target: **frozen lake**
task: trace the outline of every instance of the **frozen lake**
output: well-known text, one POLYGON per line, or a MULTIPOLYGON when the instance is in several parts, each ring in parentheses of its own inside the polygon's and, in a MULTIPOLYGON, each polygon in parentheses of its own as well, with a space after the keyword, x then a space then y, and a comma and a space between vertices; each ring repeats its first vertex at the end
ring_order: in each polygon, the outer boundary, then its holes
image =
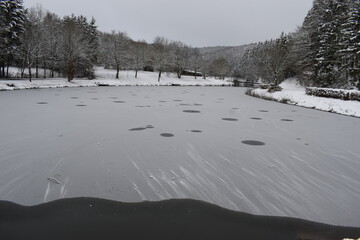
POLYGON ((25 205, 33 205, 61 198, 82 197, 96 197, 128 202, 151 201, 173 198, 188 198, 202 200, 235 210, 256 214, 295 217, 337 225, 360 226, 360 119, 286 105, 245 96, 244 89, 212 87, 101 87, 95 88, 78 88, 0 92, 0 200, 6 200, 25 205))

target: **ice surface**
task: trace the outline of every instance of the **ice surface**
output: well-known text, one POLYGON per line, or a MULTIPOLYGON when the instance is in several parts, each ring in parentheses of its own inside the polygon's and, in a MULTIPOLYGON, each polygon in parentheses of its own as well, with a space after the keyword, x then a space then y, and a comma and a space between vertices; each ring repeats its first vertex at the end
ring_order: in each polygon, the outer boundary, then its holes
POLYGON ((255 214, 289 216, 337 225, 360 226, 360 119, 273 102, 246 96, 242 88, 202 87, 99 87, 95 88, 72 88, 0 92, 0 199, 26 205, 32 205, 57 199, 87 196, 130 202, 176 198, 188 198, 204 200, 227 208, 255 214), (262 142, 266 145, 249 145, 244 143, 262 142), (113 96, 126 103, 114 103, 113 96), (173 134, 173 137, 161 137, 163 133, 173 134), (48 181, 52 177, 56 178, 59 184, 48 181), (183 110, 196 110, 200 113, 188 113, 183 110), (128 130, 143 128, 141 132, 128 130), (48 104, 36 104, 44 101, 48 104), (257 121, 250 118, 262 118, 257 121), (178 104, 188 104, 192 107, 178 104))

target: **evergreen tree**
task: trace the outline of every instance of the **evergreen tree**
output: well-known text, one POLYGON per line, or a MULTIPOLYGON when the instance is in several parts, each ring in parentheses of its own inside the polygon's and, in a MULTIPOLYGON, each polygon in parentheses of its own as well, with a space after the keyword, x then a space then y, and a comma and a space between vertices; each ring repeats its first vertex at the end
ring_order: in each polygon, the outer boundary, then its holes
POLYGON ((360 34, 360 0, 351 1, 353 0, 348 0, 344 2, 348 6, 347 10, 347 14, 344 14, 345 20, 341 27, 340 50, 340 57, 343 65, 342 67, 345 72, 346 76, 350 81, 350 83, 360 89, 360 34))
POLYGON ((26 18, 25 16, 25 12, 22 1, 18 0, 2 0, 0 3, 0 77, 8 77, 8 69, 5 75, 5 67, 9 67, 11 63, 14 59, 19 49, 21 42, 21 35, 24 31, 24 26, 26 18))

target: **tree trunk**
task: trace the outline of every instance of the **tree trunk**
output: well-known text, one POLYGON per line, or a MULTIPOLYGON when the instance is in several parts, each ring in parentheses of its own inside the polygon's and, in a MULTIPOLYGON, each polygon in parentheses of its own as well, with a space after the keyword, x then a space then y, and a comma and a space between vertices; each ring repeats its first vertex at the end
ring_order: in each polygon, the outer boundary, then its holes
POLYGON ((26 67, 27 66, 22 66, 21 69, 21 78, 24 78, 24 74, 26 67))
POLYGON ((69 60, 67 72, 68 77, 68 81, 70 82, 74 79, 75 71, 75 61, 71 59, 72 60, 69 60))
POLYGON ((43 69, 44 73, 44 76, 43 76, 45 80, 47 78, 46 69, 46 61, 44 61, 44 65, 43 69))
POLYGON ((135 78, 137 78, 138 72, 137 68, 135 71, 135 78))
POLYGON ((54 73, 55 63, 54 59, 52 59, 51 68, 51 78, 54 78, 54 73))
POLYGON ((8 63, 6 70, 6 78, 9 78, 9 65, 8 63))
POLYGON ((29 77, 29 81, 32 82, 32 75, 31 70, 31 66, 28 67, 29 77))
POLYGON ((4 77, 3 76, 3 65, 0 65, 0 78, 4 77))
POLYGON ((119 79, 119 75, 120 69, 117 65, 116 74, 116 79, 119 79))
POLYGON ((38 59, 36 59, 36 72, 35 77, 38 78, 39 78, 38 71, 39 68, 38 63, 38 59))
POLYGON ((160 82, 161 75, 162 71, 160 69, 159 71, 158 78, 158 82, 160 82))

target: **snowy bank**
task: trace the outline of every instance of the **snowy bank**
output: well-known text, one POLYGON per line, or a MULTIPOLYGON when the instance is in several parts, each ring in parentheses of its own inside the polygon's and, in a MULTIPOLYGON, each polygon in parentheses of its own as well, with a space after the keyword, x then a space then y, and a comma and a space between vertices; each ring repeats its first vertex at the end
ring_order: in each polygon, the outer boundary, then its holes
POLYGON ((306 95, 306 89, 298 84, 297 79, 288 79, 279 85, 282 87, 282 91, 270 93, 265 89, 254 89, 250 91, 250 95, 270 100, 274 100, 280 102, 294 105, 326 111, 356 117, 360 117, 360 102, 356 101, 346 101, 338 99, 319 97, 306 95))
POLYGON ((228 80, 220 80, 212 78, 204 79, 200 77, 196 78, 189 76, 183 76, 180 80, 175 74, 169 73, 164 73, 161 78, 160 82, 158 82, 158 73, 154 72, 150 72, 138 71, 138 78, 135 78, 135 71, 124 71, 120 72, 119 79, 115 79, 116 71, 101 68, 97 68, 95 73, 98 78, 93 80, 81 79, 75 79, 70 82, 63 78, 45 79, 41 80, 33 79, 32 83, 28 79, 20 80, 0 80, 0 90, 11 90, 30 89, 49 88, 72 87, 83 87, 106 86, 228 86, 232 85, 232 82, 228 80))

